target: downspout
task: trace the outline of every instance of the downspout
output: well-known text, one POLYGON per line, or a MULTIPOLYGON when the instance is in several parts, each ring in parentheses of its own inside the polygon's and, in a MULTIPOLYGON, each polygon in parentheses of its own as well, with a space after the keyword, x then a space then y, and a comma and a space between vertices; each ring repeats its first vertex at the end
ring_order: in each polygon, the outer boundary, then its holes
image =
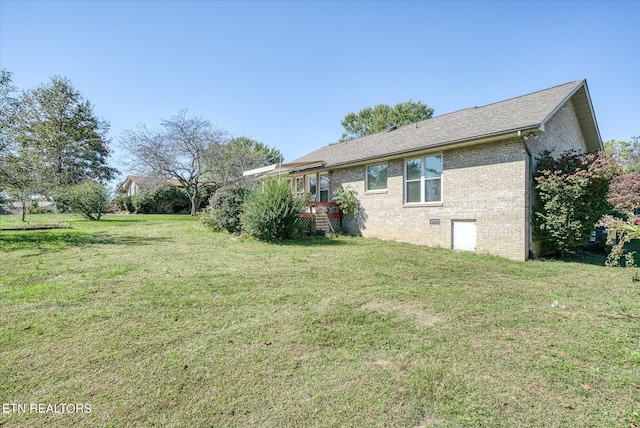
POLYGON ((532 223, 534 195, 532 183, 533 165, 533 157, 524 137, 521 130, 518 130, 517 135, 518 140, 521 142, 528 156, 528 164, 526 178, 526 188, 529 195, 529 199, 527 202, 527 223, 528 225, 527 232, 528 259, 534 259, 533 246, 533 225, 532 223))

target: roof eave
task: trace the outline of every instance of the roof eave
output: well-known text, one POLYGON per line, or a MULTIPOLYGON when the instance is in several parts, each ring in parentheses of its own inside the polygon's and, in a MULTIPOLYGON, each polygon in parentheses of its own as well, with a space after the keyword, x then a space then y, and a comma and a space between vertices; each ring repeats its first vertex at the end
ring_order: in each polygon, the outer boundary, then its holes
POLYGON ((324 161, 308 161, 306 162, 302 162, 282 163, 269 165, 264 167, 256 168, 251 170, 243 171, 243 177, 266 175, 275 175, 308 169, 319 167, 324 165, 324 161))
POLYGON ((588 108, 588 112, 591 118, 593 126, 593 132, 597 145, 597 150, 601 151, 605 149, 604 148, 596 117, 595 112, 590 95, 590 94, 586 80, 584 80, 584 94, 588 108))
MULTIPOLYGON (((128 187, 127 185, 126 187, 127 183, 131 183, 132 181, 129 175, 126 179, 119 187, 116 191, 116 193, 120 193, 127 192, 128 187)), ((129 185, 130 187, 130 184, 129 185)))

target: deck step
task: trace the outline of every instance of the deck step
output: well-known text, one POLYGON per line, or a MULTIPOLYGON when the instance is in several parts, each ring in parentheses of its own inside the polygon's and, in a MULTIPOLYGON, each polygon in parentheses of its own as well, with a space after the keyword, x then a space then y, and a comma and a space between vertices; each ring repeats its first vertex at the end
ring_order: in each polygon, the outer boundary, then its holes
POLYGON ((325 232, 326 233, 334 233, 333 227, 332 226, 327 216, 326 215, 316 214, 315 219, 316 226, 316 230, 321 230, 325 232))

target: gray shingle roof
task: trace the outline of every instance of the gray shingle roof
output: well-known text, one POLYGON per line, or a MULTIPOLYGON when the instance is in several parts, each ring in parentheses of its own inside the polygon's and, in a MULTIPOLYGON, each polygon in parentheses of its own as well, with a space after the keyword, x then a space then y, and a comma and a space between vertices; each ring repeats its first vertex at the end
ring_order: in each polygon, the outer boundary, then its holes
POLYGON ((474 107, 443 115, 398 128, 392 131, 379 133, 337 144, 323 147, 297 159, 292 162, 324 161, 326 167, 330 167, 380 158, 426 149, 473 141, 524 130, 543 128, 547 120, 570 98, 574 99, 574 104, 588 148, 597 150, 601 143, 585 80, 578 80, 533 93, 480 107, 474 107))

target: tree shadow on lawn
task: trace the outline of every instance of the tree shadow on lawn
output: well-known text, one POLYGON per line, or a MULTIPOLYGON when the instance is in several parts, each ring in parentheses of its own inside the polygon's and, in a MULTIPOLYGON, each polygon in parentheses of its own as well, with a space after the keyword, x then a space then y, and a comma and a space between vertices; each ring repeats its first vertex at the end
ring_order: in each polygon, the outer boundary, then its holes
MULTIPOLYGON (((112 216, 102 217, 99 223, 111 226, 111 225, 124 226, 138 226, 142 224, 148 225, 151 224, 165 224, 169 222, 185 222, 184 218, 188 216, 180 216, 172 214, 168 215, 157 215, 135 214, 136 215, 114 217, 112 216)), ((194 222, 198 220, 195 218, 194 222)), ((88 221, 87 219, 82 221, 88 221)))
POLYGON ((568 254, 563 257, 554 258, 552 257, 542 259, 554 260, 564 262, 585 264, 599 266, 605 266, 606 257, 607 255, 601 252, 589 251, 584 250, 580 250, 573 254, 568 254))
POLYGON ((42 254, 51 251, 56 251, 68 247, 80 247, 88 245, 149 245, 161 242, 168 242, 172 240, 162 237, 118 236, 107 234, 97 234, 65 229, 58 229, 54 230, 28 230, 22 231, 0 232, 0 251, 14 251, 26 249, 40 249, 42 254))

